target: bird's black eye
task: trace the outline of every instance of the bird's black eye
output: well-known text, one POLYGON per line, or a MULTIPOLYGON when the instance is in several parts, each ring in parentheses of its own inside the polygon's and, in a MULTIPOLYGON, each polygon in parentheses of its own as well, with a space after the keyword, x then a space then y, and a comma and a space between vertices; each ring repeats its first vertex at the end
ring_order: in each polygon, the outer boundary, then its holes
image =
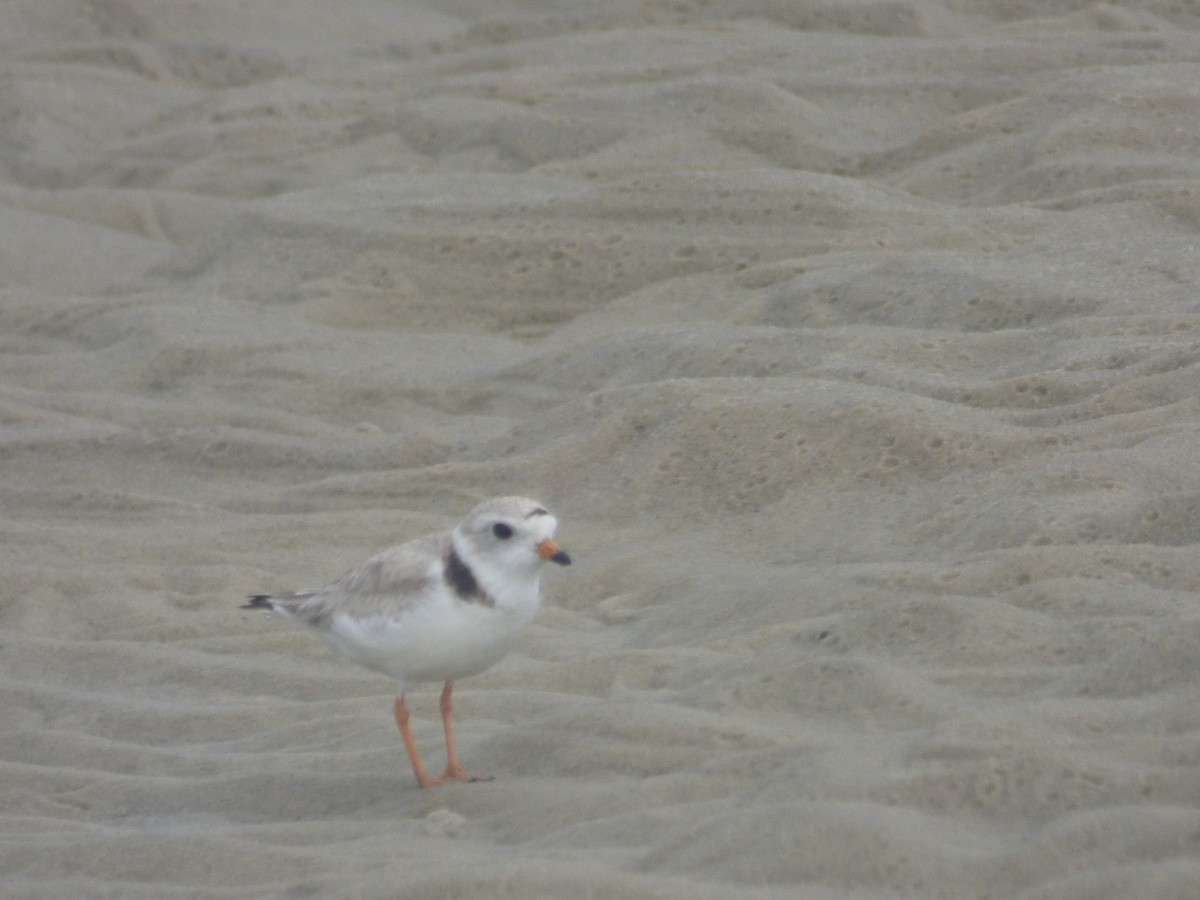
POLYGON ((493 527, 492 531, 496 538, 503 540, 507 540, 513 536, 513 530, 508 524, 501 522, 497 522, 493 527))

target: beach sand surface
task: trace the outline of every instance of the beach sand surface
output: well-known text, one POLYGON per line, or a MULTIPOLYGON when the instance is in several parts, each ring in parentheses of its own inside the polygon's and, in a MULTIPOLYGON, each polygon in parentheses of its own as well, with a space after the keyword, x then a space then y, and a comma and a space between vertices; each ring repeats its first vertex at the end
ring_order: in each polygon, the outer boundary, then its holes
MULTIPOLYGON (((6 0, 0 21, 0 896, 19 898, 799 898, 803 900, 1196 898, 1200 889, 1200 9, 1191 3, 985 0, 544 0, 255 0, 6 0), (419 791, 394 728, 390 682, 340 661, 286 622, 237 609, 247 593, 318 587, 386 546, 451 526, 484 497, 535 496, 555 512, 574 566, 545 573, 543 609, 519 648, 493 669, 456 686, 456 726, 463 763, 495 780, 419 791)), ((409 693, 417 738, 432 769, 443 761, 436 684, 409 693)))

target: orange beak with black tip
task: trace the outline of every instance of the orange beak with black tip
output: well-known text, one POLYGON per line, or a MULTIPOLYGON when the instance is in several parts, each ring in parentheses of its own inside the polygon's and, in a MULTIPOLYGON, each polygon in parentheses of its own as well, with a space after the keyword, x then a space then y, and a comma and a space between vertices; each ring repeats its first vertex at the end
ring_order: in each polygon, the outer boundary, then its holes
POLYGON ((559 546, 552 538, 547 538, 536 545, 535 549, 539 557, 544 561, 550 561, 560 565, 566 566, 571 564, 570 556, 564 551, 559 546))

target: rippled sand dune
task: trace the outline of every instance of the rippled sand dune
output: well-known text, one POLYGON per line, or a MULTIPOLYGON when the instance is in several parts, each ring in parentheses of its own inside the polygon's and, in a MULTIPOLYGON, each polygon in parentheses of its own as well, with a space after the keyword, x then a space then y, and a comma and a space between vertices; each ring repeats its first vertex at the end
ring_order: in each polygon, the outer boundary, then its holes
MULTIPOLYGON (((1200 131, 1200 12, 1189 4, 930 0, 507 2, 13 0, 0 6, 0 692, 0 895, 16 897, 691 898, 1180 898, 1200 897, 1200 131), (450 526, 481 498, 510 492, 540 497, 556 511, 576 565, 545 574, 545 607, 516 653, 456 689, 459 752, 494 782, 418 790, 391 719, 391 684, 330 657, 307 635, 237 607, 247 593, 319 586, 383 547, 450 526)), ((410 693, 417 739, 440 766, 437 689, 410 693)))

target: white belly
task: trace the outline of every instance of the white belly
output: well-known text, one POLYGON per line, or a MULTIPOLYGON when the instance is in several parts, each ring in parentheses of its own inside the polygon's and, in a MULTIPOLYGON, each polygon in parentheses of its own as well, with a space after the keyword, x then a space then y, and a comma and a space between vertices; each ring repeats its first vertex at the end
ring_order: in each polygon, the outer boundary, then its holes
POLYGON ((336 613, 322 637, 331 650, 358 664, 390 676, 400 685, 410 682, 454 680, 481 672, 495 664, 509 651, 532 620, 540 604, 536 591, 516 605, 490 607, 446 597, 418 605, 393 618, 379 616, 358 618, 336 613))

